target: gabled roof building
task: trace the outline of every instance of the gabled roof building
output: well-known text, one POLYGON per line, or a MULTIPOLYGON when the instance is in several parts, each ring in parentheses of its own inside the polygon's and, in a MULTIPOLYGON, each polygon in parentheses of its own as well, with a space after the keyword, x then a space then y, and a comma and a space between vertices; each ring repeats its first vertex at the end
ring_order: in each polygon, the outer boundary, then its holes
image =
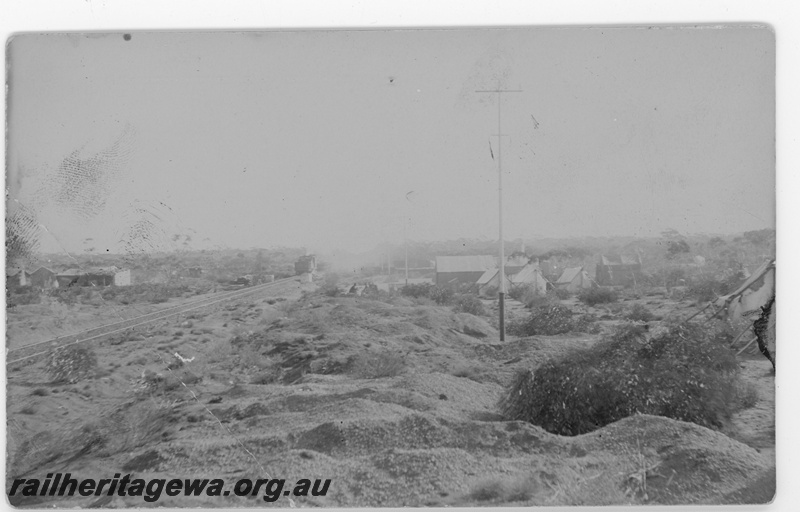
POLYGON ((435 261, 436 269, 436 275, 435 282, 436 286, 452 288, 458 288, 464 285, 471 286, 477 284, 478 280, 485 274, 487 270, 497 268, 497 264, 494 256, 482 255, 471 255, 469 256, 437 256, 435 261))
POLYGON ((606 256, 601 256, 600 261, 597 265, 595 278, 598 284, 604 286, 634 286, 637 282, 641 280, 642 264, 640 256, 636 255, 606 256))

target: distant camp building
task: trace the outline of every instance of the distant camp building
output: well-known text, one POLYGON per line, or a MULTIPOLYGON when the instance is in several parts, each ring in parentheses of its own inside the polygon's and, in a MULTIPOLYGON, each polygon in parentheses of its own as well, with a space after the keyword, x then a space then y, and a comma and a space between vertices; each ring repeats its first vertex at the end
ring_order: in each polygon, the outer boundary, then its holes
POLYGON ((122 270, 115 266, 109 267, 98 267, 84 270, 80 269, 69 269, 61 272, 56 275, 56 280, 59 288, 66 288, 72 286, 95 286, 102 287, 114 285, 115 286, 126 286, 131 285, 131 274, 130 270, 122 270))
POLYGON ((471 286, 476 285, 479 279, 485 274, 487 270, 497 268, 497 264, 494 256, 482 255, 472 255, 468 256, 437 256, 435 260, 436 271, 435 282, 436 286, 454 289, 459 288, 465 285, 471 286))
POLYGON ((31 286, 44 289, 56 287, 56 274, 54 271, 42 266, 30 273, 30 282, 31 286))
POLYGON ((598 284, 602 286, 632 286, 641 281, 642 265, 640 256, 638 255, 606 256, 602 256, 596 268, 596 275, 595 279, 598 284))
POLYGON ((582 267, 565 268, 555 283, 555 288, 564 289, 572 293, 580 292, 582 289, 591 288, 593 284, 588 272, 582 267))
POLYGON ((30 273, 23 269, 16 268, 14 269, 7 269, 6 274, 6 286, 9 288, 14 288, 26 286, 30 284, 30 273))
POLYGON ((307 255, 299 258, 294 264, 295 270, 296 275, 300 275, 306 273, 313 273, 316 269, 317 265, 315 256, 311 255, 307 255))

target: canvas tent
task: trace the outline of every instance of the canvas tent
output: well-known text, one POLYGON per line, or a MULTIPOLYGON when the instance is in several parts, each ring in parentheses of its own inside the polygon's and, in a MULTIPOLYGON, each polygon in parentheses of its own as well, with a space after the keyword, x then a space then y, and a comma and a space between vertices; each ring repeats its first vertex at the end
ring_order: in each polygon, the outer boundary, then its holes
POLYGON ((730 322, 735 322, 744 317, 757 312, 775 294, 775 260, 767 260, 756 270, 735 290, 729 294, 718 298, 713 304, 718 314, 724 313, 730 322))
MULTIPOLYGON (((536 294, 541 295, 546 294, 547 286, 547 282, 542 275, 541 270, 535 265, 530 264, 510 275, 506 274, 507 289, 525 286, 530 287, 536 294)), ((487 294, 493 291, 499 290, 499 269, 490 269, 483 274, 476 283, 480 294, 487 294)))
POLYGON ((564 289, 575 294, 583 289, 592 287, 592 281, 588 274, 583 267, 573 267, 571 268, 566 268, 555 283, 556 288, 564 289))
POLYGON ((724 317, 732 326, 744 320, 748 321, 745 327, 730 344, 734 346, 742 339, 751 339, 739 351, 740 353, 747 349, 755 342, 762 354, 766 356, 772 363, 774 368, 776 355, 775 338, 776 334, 775 295, 776 287, 775 276, 776 268, 774 259, 768 259, 760 266, 734 291, 717 299, 704 308, 713 307, 714 312, 712 317, 724 317))
POLYGON ((529 287, 538 295, 545 295, 547 290, 547 281, 543 276, 540 268, 535 265, 528 265, 519 272, 515 274, 511 277, 511 283, 512 287, 518 287, 525 286, 529 287))

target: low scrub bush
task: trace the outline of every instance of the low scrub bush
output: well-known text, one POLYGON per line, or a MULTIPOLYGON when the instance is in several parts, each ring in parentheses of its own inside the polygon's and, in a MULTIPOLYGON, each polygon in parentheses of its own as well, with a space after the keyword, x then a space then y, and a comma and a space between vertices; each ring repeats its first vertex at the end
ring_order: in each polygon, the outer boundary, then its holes
POLYGON ((596 334, 601 332, 601 328, 597 321, 596 315, 590 314, 583 314, 575 318, 573 322, 572 330, 576 332, 580 332, 592 334, 596 334))
POLYGON ((82 292, 81 288, 77 286, 69 286, 71 287, 53 289, 48 293, 60 303, 68 305, 79 303, 82 292))
POLYGON ((401 288, 401 293, 403 296, 407 296, 415 298, 424 297, 430 297, 431 291, 434 286, 429 283, 421 283, 419 284, 412 284, 405 286, 401 288))
POLYGON ((449 304, 453 301, 455 294, 450 288, 433 287, 430 297, 436 304, 440 305, 444 305, 449 304))
POLYGON ((537 290, 530 286, 514 286, 509 292, 509 296, 514 299, 525 304, 529 308, 548 303, 556 303, 561 300, 566 299, 570 297, 570 293, 566 290, 553 288, 547 291, 545 295, 541 294, 537 290))
POLYGON ((401 295, 417 298, 429 298, 439 305, 444 305, 449 304, 453 301, 455 294, 452 289, 439 287, 429 283, 423 283, 419 284, 413 284, 405 286, 401 289, 401 295))
POLYGON ((340 277, 336 274, 326 274, 323 283, 321 287, 321 293, 329 297, 335 297, 341 294, 338 284, 339 285, 340 277))
POLYGON ((7 307, 13 307, 19 305, 39 304, 41 301, 41 296, 40 291, 32 287, 27 286, 25 287, 20 287, 12 290, 7 288, 7 307))
POLYGON ((487 314, 483 303, 479 298, 474 295, 468 294, 458 294, 453 299, 453 310, 456 312, 463 312, 478 316, 487 314))
POLYGON ((574 330, 574 324, 573 313, 568 307, 557 304, 544 304, 534 308, 528 317, 523 319, 511 322, 508 327, 509 334, 519 336, 552 335, 566 333, 574 330))
POLYGON ((590 306, 606 303, 611 303, 617 301, 618 297, 616 291, 611 288, 592 288, 583 290, 578 296, 579 300, 590 306))
MULTIPOLYGON (((520 302, 524 302, 524 296, 526 291, 526 287, 520 286, 516 286, 511 288, 508 292, 509 297, 520 302)), ((494 296, 491 293, 490 296, 494 296)))
POLYGON ((388 351, 361 354, 355 357, 350 365, 353 374, 360 378, 368 378, 370 379, 388 377, 393 377, 401 374, 404 370, 406 366, 405 359, 399 354, 388 351))
POLYGON ((627 319, 633 321, 638 321, 647 322, 655 320, 655 316, 648 308, 641 304, 635 304, 630 310, 626 316, 627 319))
POLYGON ((636 324, 625 324, 590 348, 574 350, 567 355, 547 361, 535 370, 519 372, 499 404, 506 419, 527 421, 559 435, 580 435, 637 413, 658 415, 695 423, 717 429, 745 402, 752 402, 752 392, 742 392, 738 377, 738 364, 734 355, 725 344, 719 341, 714 330, 693 324, 671 324, 663 332, 648 339, 646 327, 636 324))
POLYGON ((46 371, 51 377, 53 383, 75 383, 94 374, 97 368, 97 359, 95 353, 86 347, 74 346, 55 350, 50 356, 46 364, 46 371))
POLYGON ((706 275, 695 278, 689 285, 686 291, 686 296, 700 302, 708 302, 713 300, 734 290, 746 279, 744 274, 740 271, 735 271, 719 276, 714 276, 706 275))
POLYGON ((706 302, 714 300, 719 296, 724 294, 725 288, 724 284, 711 277, 709 277, 692 283, 687 289, 684 296, 687 296, 700 302, 706 302))
POLYGON ((542 295, 534 293, 526 293, 523 298, 523 302, 528 309, 535 309, 542 306, 551 306, 557 304, 559 302, 554 296, 550 295, 542 295))
POLYGON ((572 294, 568 290, 564 288, 552 288, 547 291, 547 295, 555 298, 559 300, 565 300, 570 298, 572 294))

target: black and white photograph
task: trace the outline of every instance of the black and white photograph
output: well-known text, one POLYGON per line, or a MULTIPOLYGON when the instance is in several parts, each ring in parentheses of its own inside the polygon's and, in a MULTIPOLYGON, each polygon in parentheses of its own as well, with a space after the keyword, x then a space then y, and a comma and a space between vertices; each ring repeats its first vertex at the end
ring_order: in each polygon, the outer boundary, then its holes
POLYGON ((778 232, 776 202, 776 29, 760 20, 719 23, 701 23, 416 27, 46 30, 13 32, 6 43, 6 384, 5 479, 7 505, 20 509, 533 507, 769 504, 776 497, 776 288, 778 232))

